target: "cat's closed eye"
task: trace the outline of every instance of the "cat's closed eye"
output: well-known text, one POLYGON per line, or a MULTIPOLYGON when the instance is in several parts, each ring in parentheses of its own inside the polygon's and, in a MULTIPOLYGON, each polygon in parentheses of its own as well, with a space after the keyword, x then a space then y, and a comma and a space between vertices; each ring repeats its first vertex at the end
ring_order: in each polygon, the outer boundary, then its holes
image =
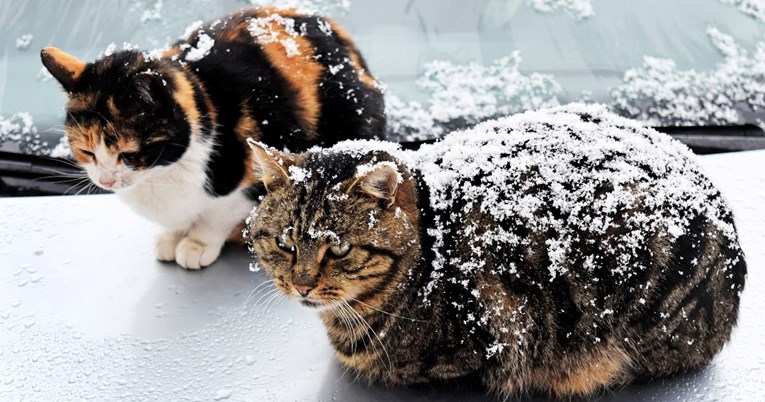
POLYGON ((118 161, 126 163, 134 163, 137 157, 137 153, 135 152, 122 152, 118 154, 118 161))
POLYGON ((80 149, 79 152, 92 159, 95 161, 96 159, 96 157, 94 153, 90 151, 82 149, 80 149))

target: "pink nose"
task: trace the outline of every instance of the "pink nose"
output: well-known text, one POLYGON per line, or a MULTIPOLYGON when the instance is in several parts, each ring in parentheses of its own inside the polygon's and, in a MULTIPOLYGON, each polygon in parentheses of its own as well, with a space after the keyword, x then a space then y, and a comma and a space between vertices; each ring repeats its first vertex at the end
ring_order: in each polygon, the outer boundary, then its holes
POLYGON ((110 188, 115 184, 116 180, 112 179, 99 179, 99 183, 103 186, 109 188, 110 188))
POLYGON ((295 284, 294 286, 295 288, 302 297, 307 297, 308 293, 315 287, 313 286, 307 286, 295 284))

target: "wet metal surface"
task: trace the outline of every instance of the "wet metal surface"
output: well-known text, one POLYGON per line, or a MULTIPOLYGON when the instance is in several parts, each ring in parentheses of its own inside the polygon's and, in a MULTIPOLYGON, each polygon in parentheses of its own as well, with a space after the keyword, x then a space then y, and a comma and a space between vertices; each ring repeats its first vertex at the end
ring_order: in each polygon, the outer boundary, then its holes
MULTIPOLYGON (((257 401, 272 400, 380 401, 387 400, 435 401, 487 400, 482 391, 420 390, 393 389, 356 382, 335 360, 323 327, 315 313, 277 295, 263 272, 249 272, 250 259, 242 249, 227 249, 218 263, 200 272, 185 271, 172 264, 155 262, 152 243, 156 227, 133 214, 111 194, 98 196, 0 199, 0 401, 29 400, 205 400, 257 401)), ((739 325, 725 349, 706 370, 658 383, 632 386, 601 396, 600 401, 757 400, 765 386, 765 326, 761 311, 765 311, 765 281, 763 277, 765 221, 765 151, 702 157, 702 164, 733 205, 750 272, 743 298, 739 325)))

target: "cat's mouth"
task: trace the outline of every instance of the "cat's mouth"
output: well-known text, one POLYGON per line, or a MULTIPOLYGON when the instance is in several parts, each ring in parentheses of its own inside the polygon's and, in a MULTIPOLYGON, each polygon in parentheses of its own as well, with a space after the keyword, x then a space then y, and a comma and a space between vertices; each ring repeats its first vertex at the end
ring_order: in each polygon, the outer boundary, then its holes
POLYGON ((319 308, 325 305, 326 303, 310 300, 304 299, 300 299, 300 303, 304 306, 312 308, 319 308))
POLYGON ((298 301, 303 306, 308 308, 317 310, 322 311, 332 309, 338 304, 334 302, 325 301, 321 300, 315 300, 303 298, 298 301))

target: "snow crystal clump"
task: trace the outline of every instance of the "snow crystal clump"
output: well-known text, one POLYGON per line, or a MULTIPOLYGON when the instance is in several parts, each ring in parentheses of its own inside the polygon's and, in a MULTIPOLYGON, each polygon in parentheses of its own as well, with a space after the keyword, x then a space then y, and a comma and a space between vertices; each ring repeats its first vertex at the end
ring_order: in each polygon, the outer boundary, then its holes
POLYGON ((215 40, 206 33, 202 31, 203 32, 199 32, 196 47, 191 47, 189 51, 186 53, 185 60, 191 62, 200 60, 209 54, 211 50, 215 43, 215 40))
POLYGON ((765 22, 765 1, 761 0, 719 0, 723 3, 737 5, 738 9, 744 13, 748 15, 761 21, 765 22))
POLYGON ((179 38, 179 39, 184 40, 189 38, 192 34, 193 33, 202 28, 205 22, 201 20, 197 20, 191 24, 186 28, 184 32, 179 38))
POLYGON ((8 141, 16 143, 20 152, 27 154, 40 155, 46 155, 48 152, 47 147, 47 143, 42 141, 37 129, 30 114, 25 112, 17 113, 6 119, 0 116, 0 145, 8 141))
POLYGON ((24 34, 16 39, 16 48, 20 50, 25 50, 29 48, 33 39, 33 35, 31 34, 24 34))
POLYGON ((59 141, 59 142, 50 152, 50 157, 63 158, 72 158, 72 152, 70 147, 69 142, 66 136, 62 136, 59 141))
POLYGON ((289 179, 294 183, 300 183, 311 177, 312 172, 297 166, 288 166, 288 170, 290 174, 289 179))
POLYGON ((152 7, 148 8, 149 9, 144 10, 140 18, 140 22, 144 23, 152 21, 161 21, 162 19, 163 0, 157 0, 152 7))
POLYGON ((403 182, 403 178, 399 172, 397 166, 392 162, 386 161, 374 163, 358 166, 354 177, 362 177, 373 171, 378 169, 384 166, 391 168, 396 172, 396 182, 400 184, 403 182))
POLYGON ((591 0, 526 0, 536 11, 544 13, 552 13, 561 10, 565 10, 580 20, 594 16, 594 13, 591 0))
POLYGON ((392 95, 386 98, 389 134, 397 139, 414 140, 439 137, 453 127, 461 127, 505 115, 559 105, 558 94, 562 93, 562 88, 551 75, 533 73, 529 75, 522 74, 519 69, 521 58, 519 51, 515 51, 508 57, 500 59, 488 66, 473 63, 466 65, 456 65, 447 61, 434 61, 426 65, 424 75, 417 82, 417 86, 430 93, 428 105, 412 102, 407 103, 392 95))
MULTIPOLYGON (((105 57, 109 57, 113 55, 118 49, 117 43, 111 42, 104 51, 98 54, 96 58, 99 60, 105 57)), ((138 50, 140 46, 126 42, 123 42, 121 50, 126 51, 131 51, 138 50)))
POLYGON ((711 26, 707 32, 712 42, 725 58, 713 71, 705 73, 692 70, 678 70, 674 61, 646 56, 642 67, 625 71, 624 83, 610 91, 613 99, 612 108, 621 115, 637 119, 651 126, 700 125, 739 124, 743 119, 736 107, 743 104, 747 105, 753 110, 765 109, 765 42, 759 42, 753 54, 739 47, 731 36, 723 33, 711 26))
POLYGON ((266 44, 278 42, 283 46, 288 57, 293 57, 301 54, 297 42, 293 39, 303 35, 298 33, 295 27, 295 21, 293 18, 285 17, 277 14, 273 14, 266 17, 254 18, 250 21, 248 29, 250 33, 256 40, 259 44, 266 44), (282 32, 289 36, 280 38, 282 32), (277 28, 275 24, 281 25, 282 29, 277 28))

